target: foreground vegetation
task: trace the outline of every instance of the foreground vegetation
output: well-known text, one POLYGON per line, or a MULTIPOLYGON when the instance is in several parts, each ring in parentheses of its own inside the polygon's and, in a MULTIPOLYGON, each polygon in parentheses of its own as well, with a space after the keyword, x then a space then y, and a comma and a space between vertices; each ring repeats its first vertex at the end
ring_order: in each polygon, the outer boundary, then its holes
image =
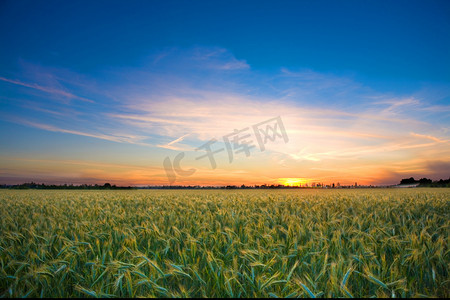
POLYGON ((376 190, 306 190, 170 191, 0 191, 0 297, 138 297, 328 297, 377 296, 381 297, 450 296, 449 265, 450 189, 380 189, 376 190))

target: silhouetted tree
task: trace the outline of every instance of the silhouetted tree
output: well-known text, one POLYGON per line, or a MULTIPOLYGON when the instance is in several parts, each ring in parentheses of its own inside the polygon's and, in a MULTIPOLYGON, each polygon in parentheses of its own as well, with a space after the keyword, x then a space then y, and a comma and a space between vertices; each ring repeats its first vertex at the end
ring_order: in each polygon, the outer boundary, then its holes
POLYGON ((411 178, 403 179, 401 180, 400 184, 414 184, 419 182, 417 181, 412 177, 409 177, 411 178))
POLYGON ((427 178, 421 178, 419 181, 420 186, 427 186, 432 184, 432 180, 427 178))

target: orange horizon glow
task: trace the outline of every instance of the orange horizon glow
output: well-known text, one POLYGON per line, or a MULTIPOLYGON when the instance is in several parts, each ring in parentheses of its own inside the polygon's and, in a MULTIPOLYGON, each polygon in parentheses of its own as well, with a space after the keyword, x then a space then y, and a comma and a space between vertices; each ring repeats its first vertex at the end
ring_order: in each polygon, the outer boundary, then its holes
MULTIPOLYGON (((73 160, 29 159, 9 157, 4 163, 4 167, 17 170, 9 180, 3 179, 2 184, 18 184, 29 182, 52 184, 103 184, 107 182, 119 186, 153 186, 170 185, 163 168, 156 161, 153 166, 142 166, 135 164, 104 163, 91 161, 73 160)), ((401 173, 399 177, 392 177, 391 173, 382 172, 376 164, 364 169, 363 175, 357 172, 353 173, 346 173, 329 170, 325 172, 317 169, 312 178, 304 177, 280 177, 284 173, 292 173, 292 171, 275 170, 269 164, 262 168, 256 166, 249 166, 247 170, 211 169, 207 167, 196 169, 196 173, 190 177, 180 177, 171 185, 211 186, 244 185, 248 186, 261 185, 307 186, 311 187, 313 183, 318 184, 332 185, 333 183, 343 185, 352 185, 356 182, 360 185, 383 185, 398 184, 401 179, 411 177, 422 178, 407 170, 401 173)), ((182 167, 186 169, 192 166, 187 165, 182 167)), ((441 178, 431 178, 435 180, 441 178)))

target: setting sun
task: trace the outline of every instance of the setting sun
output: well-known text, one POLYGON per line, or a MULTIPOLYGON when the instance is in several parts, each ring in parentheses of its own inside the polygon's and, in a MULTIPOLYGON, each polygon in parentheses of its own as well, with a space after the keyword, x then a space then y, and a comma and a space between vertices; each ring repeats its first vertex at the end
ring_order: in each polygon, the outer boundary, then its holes
POLYGON ((286 186, 303 186, 306 184, 310 183, 310 180, 305 178, 279 178, 278 181, 278 183, 286 186))

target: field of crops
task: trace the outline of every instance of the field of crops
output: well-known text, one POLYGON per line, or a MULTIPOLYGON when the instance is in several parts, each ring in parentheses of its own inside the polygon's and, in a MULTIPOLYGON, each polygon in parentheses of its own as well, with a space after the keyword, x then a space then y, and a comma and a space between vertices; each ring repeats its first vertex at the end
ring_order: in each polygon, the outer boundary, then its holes
POLYGON ((341 190, 255 190, 161 191, 149 190, 127 191, 0 191, 0 297, 224 297, 336 297, 377 296, 381 297, 450 296, 449 265, 450 189, 416 189, 341 190))

